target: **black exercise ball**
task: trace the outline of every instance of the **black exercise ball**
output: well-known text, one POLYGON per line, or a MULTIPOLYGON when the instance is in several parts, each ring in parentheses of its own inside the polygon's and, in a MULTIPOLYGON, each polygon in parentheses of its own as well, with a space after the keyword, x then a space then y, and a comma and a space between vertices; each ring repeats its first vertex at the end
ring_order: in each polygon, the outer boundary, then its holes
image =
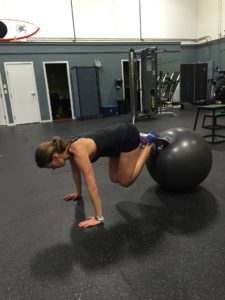
POLYGON ((206 142, 204 138, 194 131, 186 128, 172 128, 160 133, 161 137, 168 137, 170 144, 162 149, 154 152, 147 161, 147 168, 149 173, 156 182, 161 186, 166 189, 174 191, 183 191, 192 189, 202 182, 206 178, 210 171, 212 164, 212 153, 208 143, 206 142))

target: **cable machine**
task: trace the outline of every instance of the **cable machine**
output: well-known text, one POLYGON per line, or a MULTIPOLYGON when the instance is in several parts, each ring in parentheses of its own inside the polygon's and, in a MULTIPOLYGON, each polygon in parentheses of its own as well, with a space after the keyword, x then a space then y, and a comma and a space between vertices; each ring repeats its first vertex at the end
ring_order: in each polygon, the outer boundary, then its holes
POLYGON ((135 123, 136 119, 145 117, 145 118, 157 113, 158 108, 157 89, 157 54, 156 52, 157 48, 153 47, 135 51, 132 47, 129 51, 129 76, 130 94, 130 98, 132 118, 132 123, 135 123), (141 63, 141 83, 138 79, 137 62, 139 59, 141 63), (140 96, 140 104, 138 98, 138 92, 140 96))
MULTIPOLYGON (((157 114, 164 114, 164 112, 161 112, 161 96, 158 92, 157 79, 158 78, 157 71, 157 54, 165 51, 165 49, 157 49, 157 47, 148 48, 139 50, 134 50, 132 47, 129 51, 129 77, 130 95, 130 99, 132 119, 133 125, 139 118, 147 118, 157 114), (141 82, 139 82, 137 67, 137 63, 138 59, 141 63, 141 82), (140 96, 140 101, 138 96, 138 95, 140 96)), ((170 114, 176 115, 171 112, 166 112, 170 114)))

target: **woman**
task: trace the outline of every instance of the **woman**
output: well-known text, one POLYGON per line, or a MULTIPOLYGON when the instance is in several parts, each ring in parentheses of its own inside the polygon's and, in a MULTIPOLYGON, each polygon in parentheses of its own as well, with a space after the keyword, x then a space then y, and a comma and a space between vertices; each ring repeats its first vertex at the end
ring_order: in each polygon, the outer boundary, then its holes
POLYGON ((109 157, 109 174, 112 181, 126 187, 130 186, 135 180, 141 172, 146 161, 154 148, 162 147, 167 145, 168 141, 157 136, 151 133, 147 134, 140 133, 134 125, 128 124, 117 124, 94 132, 77 137, 69 141, 65 141, 58 137, 54 137, 51 141, 42 143, 37 148, 35 154, 35 159, 38 166, 44 168, 49 168, 54 169, 64 167, 66 159, 70 161, 72 171, 72 175, 76 186, 76 192, 65 196, 64 201, 77 200, 81 198, 82 194, 81 174, 82 174, 87 188, 88 193, 93 205, 95 212, 95 217, 90 217, 78 224, 79 227, 89 227, 98 225, 104 222, 101 200, 96 182, 94 171, 92 165, 99 157, 109 157))

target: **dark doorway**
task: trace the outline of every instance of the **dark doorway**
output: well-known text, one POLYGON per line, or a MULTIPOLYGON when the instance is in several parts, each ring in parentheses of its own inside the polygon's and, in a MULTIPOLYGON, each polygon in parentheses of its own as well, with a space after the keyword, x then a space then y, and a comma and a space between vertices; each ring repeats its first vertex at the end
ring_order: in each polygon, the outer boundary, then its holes
POLYGON ((70 94, 68 76, 67 67, 67 63, 45 63, 45 68, 47 80, 49 97, 51 106, 53 120, 70 119, 72 118, 72 114, 70 94))

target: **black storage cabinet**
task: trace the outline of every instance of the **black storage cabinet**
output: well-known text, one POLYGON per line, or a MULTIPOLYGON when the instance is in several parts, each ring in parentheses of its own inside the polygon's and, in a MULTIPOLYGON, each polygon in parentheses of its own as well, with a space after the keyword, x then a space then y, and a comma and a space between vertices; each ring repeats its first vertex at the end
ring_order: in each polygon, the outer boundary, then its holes
POLYGON ((208 64, 206 63, 197 63, 195 64, 181 64, 180 69, 180 97, 181 103, 188 103, 197 104, 201 102, 202 100, 206 101, 208 96, 207 94, 208 92, 208 64))
POLYGON ((76 66, 71 68, 71 81, 73 97, 74 104, 75 110, 75 117, 78 119, 84 119, 98 117, 100 114, 100 93, 99 86, 98 71, 96 67, 78 67, 76 66))

